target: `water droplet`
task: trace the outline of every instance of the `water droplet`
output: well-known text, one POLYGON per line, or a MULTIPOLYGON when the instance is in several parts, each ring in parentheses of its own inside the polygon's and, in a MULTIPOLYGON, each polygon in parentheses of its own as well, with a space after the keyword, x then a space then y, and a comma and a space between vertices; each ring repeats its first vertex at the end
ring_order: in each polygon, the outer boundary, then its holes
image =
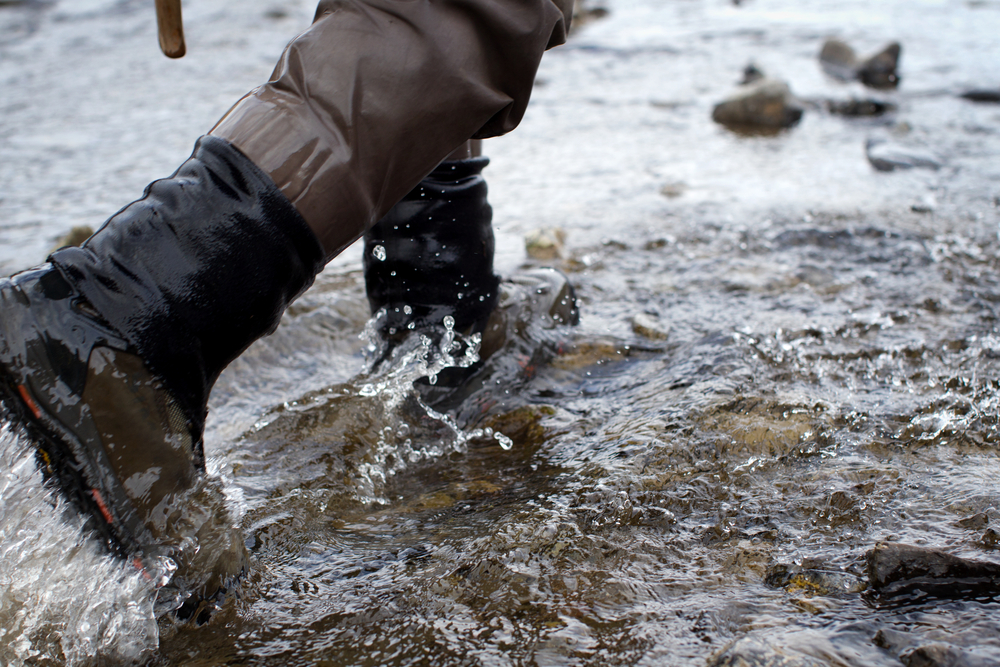
POLYGON ((512 439, 503 434, 499 432, 495 432, 493 436, 495 440, 497 440, 503 450, 510 450, 513 445, 512 439))
POLYGON ((404 305, 403 310, 404 313, 408 315, 412 314, 412 308, 408 305, 404 305))
POLYGON ((385 261, 387 254, 385 248, 381 245, 376 245, 373 249, 372 253, 375 258, 380 261, 385 261))
POLYGON ((455 325, 455 321, 452 316, 448 315, 443 318, 443 324, 448 331, 453 330, 455 325))

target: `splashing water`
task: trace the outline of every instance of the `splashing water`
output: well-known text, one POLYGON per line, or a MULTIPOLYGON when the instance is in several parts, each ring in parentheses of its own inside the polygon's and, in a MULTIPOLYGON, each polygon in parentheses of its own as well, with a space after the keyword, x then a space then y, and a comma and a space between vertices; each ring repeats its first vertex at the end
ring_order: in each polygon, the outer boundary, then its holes
POLYGON ((454 331, 455 320, 450 316, 443 317, 442 329, 414 334, 392 349, 378 331, 387 313, 383 307, 369 320, 361 334, 372 362, 368 374, 376 377, 360 386, 359 396, 378 399, 386 413, 396 413, 397 426, 387 425, 379 431, 376 449, 371 459, 360 467, 362 478, 374 481, 378 487, 390 476, 404 469, 407 464, 439 457, 448 453, 465 451, 471 441, 492 437, 505 450, 512 448, 513 440, 489 427, 465 430, 451 416, 436 410, 421 396, 418 386, 423 379, 431 386, 437 385, 439 374, 449 368, 468 369, 478 361, 482 335, 476 333, 466 336, 454 331), (397 409, 410 400, 419 408, 418 412, 445 427, 451 440, 438 440, 434 445, 423 441, 417 449, 410 434, 411 427, 397 409))
POLYGON ((149 580, 130 567, 102 552, 98 544, 84 533, 81 519, 59 498, 45 488, 29 445, 13 427, 7 423, 0 424, 0 601, 0 665, 90 665, 95 655, 116 663, 130 664, 142 662, 157 648, 159 635, 154 609, 156 581, 149 580))

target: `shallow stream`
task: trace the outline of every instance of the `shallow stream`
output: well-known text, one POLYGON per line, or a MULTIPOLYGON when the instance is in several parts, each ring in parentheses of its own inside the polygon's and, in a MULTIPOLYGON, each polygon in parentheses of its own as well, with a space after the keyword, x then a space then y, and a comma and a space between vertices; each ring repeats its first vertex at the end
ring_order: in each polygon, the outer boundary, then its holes
MULTIPOLYGON (((252 570, 239 595, 203 627, 180 626, 154 615, 151 588, 80 535, 77 520, 43 492, 30 454, 17 434, 0 430, 0 664, 303 665, 903 665, 921 645, 948 644, 964 665, 1000 664, 1000 604, 992 598, 880 600, 868 592, 863 557, 880 540, 932 546, 977 559, 999 561, 1000 269, 1000 107, 959 98, 968 88, 1000 88, 1000 3, 993 0, 744 0, 607 0, 608 15, 579 26, 566 45, 546 54, 527 116, 518 131, 485 144, 501 273, 552 263, 568 273, 580 297, 581 325, 502 351, 490 383, 440 419, 421 405, 404 368, 368 374, 363 333, 368 316, 357 246, 334 261, 272 334, 226 370, 213 395, 206 448, 212 473, 222 476, 252 553, 252 570), (807 108, 799 125, 771 136, 738 135, 710 121, 712 105, 729 95, 749 62, 787 83, 807 108), (839 37, 868 54, 897 39, 903 47, 898 91, 873 91, 825 77, 816 56, 827 37, 839 37), (940 167, 877 172, 864 156, 870 138, 935 155, 940 167), (567 234, 562 258, 543 263, 527 259, 523 238, 535 228, 560 228, 567 234), (829 114, 826 100, 889 101, 896 110, 870 119, 829 114)), ((314 7, 304 0, 185 0, 188 56, 169 62, 157 50, 152 6, 137 0, 27 0, 0 4, 0 265, 5 274, 37 264, 71 226, 99 224, 175 167, 234 100, 267 77, 285 42, 308 24, 314 7)))

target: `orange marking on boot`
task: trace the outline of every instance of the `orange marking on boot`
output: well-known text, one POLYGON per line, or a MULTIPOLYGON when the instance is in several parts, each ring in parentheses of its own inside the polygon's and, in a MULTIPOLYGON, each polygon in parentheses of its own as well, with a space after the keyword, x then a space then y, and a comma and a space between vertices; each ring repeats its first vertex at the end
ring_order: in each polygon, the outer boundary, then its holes
POLYGON ((36 418, 41 418, 41 411, 30 395, 27 389, 24 385, 18 385, 17 388, 23 400, 36 418))
POLYGON ((113 517, 99 492, 96 490, 91 490, 90 493, 97 504, 100 511, 105 520, 110 524, 114 523, 113 517))
POLYGON ((136 570, 138 570, 146 581, 152 581, 152 576, 146 569, 142 561, 139 557, 135 557, 132 564, 136 570))

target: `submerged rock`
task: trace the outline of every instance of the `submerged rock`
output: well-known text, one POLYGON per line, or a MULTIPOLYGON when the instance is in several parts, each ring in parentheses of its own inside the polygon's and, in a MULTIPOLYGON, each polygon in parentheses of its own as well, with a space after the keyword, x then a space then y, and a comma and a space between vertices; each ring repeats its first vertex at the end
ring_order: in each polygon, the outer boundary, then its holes
POLYGON ((669 339, 670 327, 662 322, 657 318, 644 313, 637 313, 632 320, 632 331, 639 335, 652 340, 664 340, 669 339))
POLYGON ((960 95, 960 97, 976 102, 985 103, 1000 103, 1000 89, 974 89, 965 92, 960 95))
POLYGON ((793 564, 777 563, 768 568, 764 580, 767 585, 777 588, 782 588, 789 592, 801 592, 813 595, 830 596, 861 593, 866 587, 862 579, 856 575, 839 570, 804 567, 793 564))
POLYGON ((895 543, 883 543, 870 550, 866 557, 869 580, 872 587, 882 595, 892 595, 917 589, 944 597, 964 597, 1000 593, 1000 564, 961 558, 940 550, 895 543))
POLYGON ((966 651, 953 644, 940 641, 925 642, 920 634, 881 628, 871 640, 874 645, 896 655, 901 663, 907 667, 985 667, 996 664, 993 656, 977 654, 971 651, 966 651))
POLYGON ((859 59, 852 47, 844 42, 834 39, 828 39, 822 47, 819 58, 822 67, 830 76, 845 81, 858 80, 867 86, 879 89, 895 88, 899 85, 898 64, 902 46, 897 42, 892 42, 877 53, 865 59, 859 59))
POLYGON ((888 172, 898 169, 925 168, 936 170, 942 166, 941 160, 933 154, 927 151, 883 140, 869 139, 866 144, 866 155, 869 161, 876 170, 888 172))
POLYGON ((853 117, 868 117, 879 116, 897 109, 894 104, 873 99, 852 99, 848 100, 829 100, 827 103, 827 108, 831 114, 853 117))
POLYGON ((712 117, 714 121, 734 130, 751 132, 765 130, 773 131, 793 126, 802 118, 803 106, 791 93, 787 83, 772 78, 762 77, 742 86, 734 93, 714 107, 712 117))

